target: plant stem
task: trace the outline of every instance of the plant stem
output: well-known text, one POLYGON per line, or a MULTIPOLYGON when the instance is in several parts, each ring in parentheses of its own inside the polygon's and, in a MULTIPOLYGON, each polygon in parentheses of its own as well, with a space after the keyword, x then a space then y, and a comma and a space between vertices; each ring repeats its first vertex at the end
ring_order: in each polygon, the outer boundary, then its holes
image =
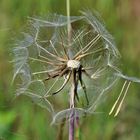
POLYGON ((73 56, 70 46, 71 42, 72 30, 70 18, 70 0, 66 0, 67 14, 67 29, 68 41, 68 45, 69 49, 68 47, 68 53, 67 51, 69 59, 72 59, 73 57, 73 56))
POLYGON ((80 117, 76 116, 76 131, 75 140, 80 140, 80 129, 79 122, 79 118, 80 117))
POLYGON ((71 29, 70 16, 70 0, 68 0, 66 1, 67 13, 67 26, 68 36, 68 40, 70 44, 71 36, 71 29))
POLYGON ((75 70, 72 70, 72 77, 71 81, 72 79, 72 84, 70 94, 70 105, 71 111, 70 116, 69 119, 70 117, 69 128, 69 140, 74 140, 74 134, 75 120, 75 113, 74 109, 75 105, 75 70))
MULTIPOLYGON (((74 90, 75 90, 74 77, 72 77, 73 81, 72 80, 72 85, 70 93, 70 107, 72 110, 71 114, 70 115, 69 130, 69 140, 74 140, 74 134, 75 120, 75 113, 73 109, 74 109, 74 104, 75 104, 74 100, 75 96, 74 93, 75 95, 74 90)), ((66 0, 67 15, 67 25, 68 39, 68 45, 69 47, 68 52, 68 56, 70 60, 72 57, 73 57, 71 51, 70 47, 71 37, 71 29, 70 14, 70 0, 66 0)), ((73 70, 73 74, 74 76, 74 72, 73 70)))
POLYGON ((74 140, 74 126, 75 120, 74 115, 74 111, 72 111, 70 116, 69 129, 69 140, 74 140))

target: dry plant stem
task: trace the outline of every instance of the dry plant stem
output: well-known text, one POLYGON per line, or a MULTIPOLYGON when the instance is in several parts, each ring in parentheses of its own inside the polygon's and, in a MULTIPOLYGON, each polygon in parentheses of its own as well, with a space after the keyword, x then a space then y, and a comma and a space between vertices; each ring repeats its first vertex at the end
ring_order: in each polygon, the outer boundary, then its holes
POLYGON ((68 44, 70 44, 71 38, 71 29, 70 16, 70 0, 67 0, 66 2, 67 6, 66 4, 67 10, 67 24, 68 38, 68 44))
POLYGON ((75 140, 80 140, 80 129, 79 122, 79 118, 80 117, 76 116, 76 133, 75 140))
POLYGON ((75 87, 76 89, 75 85, 75 81, 76 79, 75 74, 75 70, 72 70, 72 85, 70 93, 70 107, 72 110, 70 115, 69 130, 69 140, 74 140, 74 132, 75 120, 75 116, 74 118, 75 114, 74 110, 75 102, 75 87))
POLYGON ((70 117, 69 130, 69 140, 74 140, 74 125, 75 121, 74 116, 74 109, 71 113, 70 117))
POLYGON ((66 0, 67 14, 67 29, 68 41, 68 45, 67 43, 68 47, 68 58, 70 59, 74 58, 73 57, 70 46, 71 42, 72 30, 70 19, 70 0, 66 0))
MULTIPOLYGON (((67 24, 68 38, 68 46, 70 46, 70 45, 71 39, 71 32, 72 28, 71 30, 70 17, 70 0, 66 0, 67 14, 67 24)), ((69 140, 74 140, 74 121, 75 123, 74 114, 74 110, 73 109, 71 113, 70 115, 69 130, 69 140)), ((72 108, 74 108, 74 99, 75 101, 74 97, 75 99, 74 95, 75 97, 74 92, 75 88, 74 81, 74 71, 72 71, 72 76, 73 76, 72 78, 73 82, 72 80, 72 85, 70 95, 70 108, 74 109, 72 108)), ((68 53, 68 57, 71 59, 72 58, 71 53, 70 47, 69 47, 68 53)))

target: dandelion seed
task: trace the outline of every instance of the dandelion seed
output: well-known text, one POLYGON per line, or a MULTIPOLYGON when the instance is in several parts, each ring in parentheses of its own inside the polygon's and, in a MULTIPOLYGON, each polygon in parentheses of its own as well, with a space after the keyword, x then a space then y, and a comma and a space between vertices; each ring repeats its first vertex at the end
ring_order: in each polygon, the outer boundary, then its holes
POLYGON ((123 97, 120 103, 116 112, 114 116, 117 116, 121 108, 123 102, 125 98, 127 93, 130 86, 131 82, 129 82, 125 92, 123 97))
POLYGON ((124 83, 121 91, 118 97, 111 110, 109 114, 110 115, 111 115, 117 104, 124 90, 125 86, 127 82, 126 80, 125 83, 124 83))

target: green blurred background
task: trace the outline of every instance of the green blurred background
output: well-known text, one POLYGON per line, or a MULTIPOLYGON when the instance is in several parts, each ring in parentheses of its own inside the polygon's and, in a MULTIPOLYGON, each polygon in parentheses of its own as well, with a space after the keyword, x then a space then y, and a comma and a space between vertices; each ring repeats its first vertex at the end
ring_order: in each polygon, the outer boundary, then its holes
MULTIPOLYGON (((66 6, 65 0, 0 0, 0 140, 56 140, 57 138, 59 126, 50 126, 51 118, 47 111, 33 104, 29 98, 25 97, 18 97, 15 99, 14 93, 15 91, 14 86, 11 86, 12 72, 12 63, 9 62, 13 59, 11 53, 14 46, 14 41, 20 32, 24 30, 25 25, 27 25, 27 17, 37 16, 41 16, 45 17, 49 13, 55 13, 62 14, 66 15, 66 6)), ((136 76, 140 78, 140 0, 71 0, 71 15, 79 15, 79 10, 90 8, 88 9, 93 10, 97 10, 100 14, 104 20, 107 28, 114 37, 117 45, 122 55, 122 60, 121 58, 122 65, 121 67, 124 73, 131 76, 136 76)), ((81 128, 82 140, 140 140, 140 85, 136 84, 132 84, 124 103, 120 113, 118 117, 109 116, 108 114, 120 90, 121 85, 115 88, 109 96, 109 97, 100 107, 97 111, 102 112, 86 118, 81 121, 81 128)), ((67 129, 65 129, 64 136, 64 140, 68 139, 67 138, 67 129)))

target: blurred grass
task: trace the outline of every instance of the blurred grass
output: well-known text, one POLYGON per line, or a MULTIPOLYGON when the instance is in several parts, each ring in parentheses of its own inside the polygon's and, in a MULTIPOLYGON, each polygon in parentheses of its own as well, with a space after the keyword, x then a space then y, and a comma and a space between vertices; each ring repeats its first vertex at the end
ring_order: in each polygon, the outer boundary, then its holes
MULTIPOLYGON (((14 88, 11 84, 12 74, 12 64, 9 62, 12 60, 11 51, 13 47, 14 42, 12 41, 17 37, 18 33, 24 29, 28 16, 45 16, 49 13, 65 14, 65 0, 39 0, 0 0, 0 140, 55 140, 57 133, 57 127, 51 127, 50 125, 51 117, 47 111, 35 105, 26 97, 19 97, 14 100, 14 88)), ((77 0, 75 1, 71 1, 71 15, 79 15, 79 10, 88 8, 92 10, 97 10, 103 18, 105 22, 108 29, 114 37, 116 41, 118 47, 122 55, 122 68, 125 73, 131 76, 135 76, 140 77, 140 41, 139 37, 140 31, 140 0, 129 0, 125 1, 117 0, 77 0)), ((108 113, 113 103, 116 98, 117 92, 118 94, 121 86, 110 92, 112 92, 106 102, 103 103, 97 111, 102 111, 105 113, 94 114, 96 115, 83 119, 82 125, 82 139, 85 140, 136 140, 140 139, 140 117, 140 85, 135 85, 133 84, 130 89, 122 109, 118 117, 114 118, 112 116, 108 116, 108 113)), ((66 133, 64 138, 67 139, 66 133)))

